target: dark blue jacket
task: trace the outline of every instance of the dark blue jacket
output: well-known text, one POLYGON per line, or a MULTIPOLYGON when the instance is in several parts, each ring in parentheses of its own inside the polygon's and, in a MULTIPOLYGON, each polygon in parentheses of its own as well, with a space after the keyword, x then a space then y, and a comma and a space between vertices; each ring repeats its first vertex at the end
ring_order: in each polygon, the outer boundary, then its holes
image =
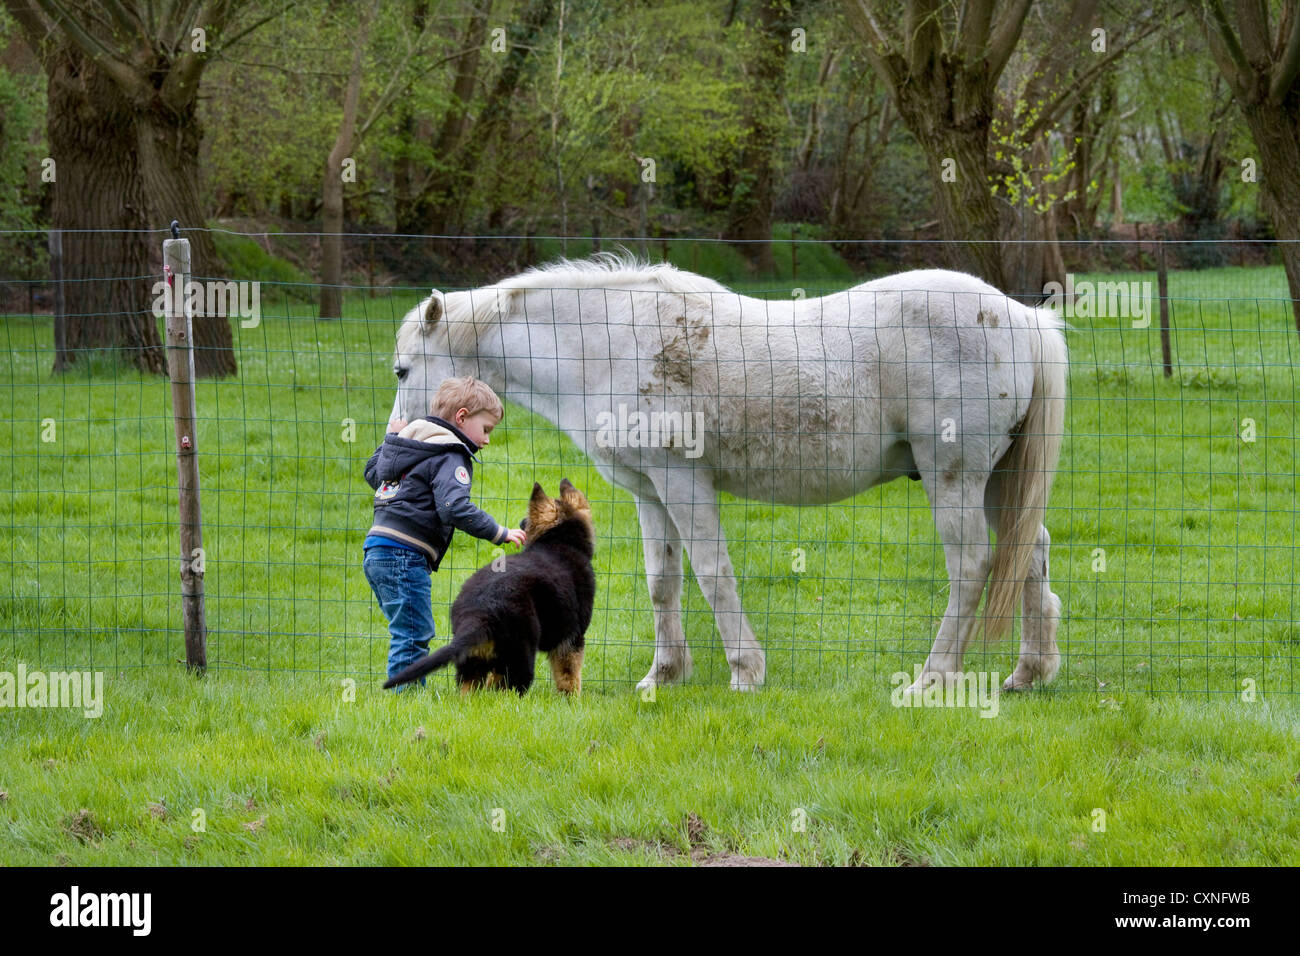
POLYGON ((455 426, 439 418, 431 417, 411 422, 397 434, 389 433, 365 466, 365 479, 376 491, 374 498, 374 523, 368 534, 386 537, 423 551, 432 571, 437 569, 456 528, 496 544, 505 541, 508 530, 470 501, 469 493, 476 445, 455 426))

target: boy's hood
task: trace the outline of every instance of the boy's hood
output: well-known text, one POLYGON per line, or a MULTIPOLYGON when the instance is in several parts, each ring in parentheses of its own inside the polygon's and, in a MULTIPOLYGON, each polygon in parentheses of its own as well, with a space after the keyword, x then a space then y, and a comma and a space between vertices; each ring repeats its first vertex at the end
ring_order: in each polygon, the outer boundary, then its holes
POLYGON ((386 434, 380 453, 377 468, 380 480, 395 480, 429 457, 451 451, 463 452, 475 460, 474 452, 479 448, 467 436, 448 422, 432 417, 414 420, 395 434, 386 434))

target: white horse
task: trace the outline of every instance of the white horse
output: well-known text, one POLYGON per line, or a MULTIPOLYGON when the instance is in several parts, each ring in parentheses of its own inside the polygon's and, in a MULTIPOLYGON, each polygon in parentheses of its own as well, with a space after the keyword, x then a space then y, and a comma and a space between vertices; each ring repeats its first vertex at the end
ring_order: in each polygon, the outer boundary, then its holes
POLYGON ((1067 356, 1061 321, 1050 310, 1025 307, 974 276, 937 270, 902 273, 821 298, 772 301, 742 296, 700 275, 605 254, 584 261, 560 261, 473 291, 434 292, 406 315, 397 333, 395 371, 400 382, 392 414, 409 419, 428 413, 429 397, 445 376, 474 375, 511 400, 552 421, 591 457, 603 477, 633 494, 638 509, 655 633, 654 661, 639 688, 686 678, 693 665, 680 620, 683 544, 716 620, 736 689, 753 689, 765 680, 765 658, 740 603, 719 516, 717 489, 756 500, 802 505, 835 502, 897 477, 919 478, 927 491, 951 584, 947 608, 921 674, 908 691, 958 679, 965 648, 979 629, 978 606, 988 583, 983 629, 990 639, 1007 630, 1023 597, 1020 659, 1004 690, 1050 681, 1060 665, 1056 637, 1061 605, 1047 578, 1050 537, 1042 522, 1062 440, 1067 356))

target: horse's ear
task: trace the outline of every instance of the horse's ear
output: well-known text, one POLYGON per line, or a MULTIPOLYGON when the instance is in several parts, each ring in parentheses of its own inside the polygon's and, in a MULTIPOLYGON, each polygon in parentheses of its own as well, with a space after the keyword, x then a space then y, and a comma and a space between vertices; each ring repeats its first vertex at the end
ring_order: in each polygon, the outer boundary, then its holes
POLYGON ((444 314, 445 308, 441 294, 435 289, 425 308, 422 316, 421 329, 422 334, 427 335, 431 332, 434 326, 444 314))

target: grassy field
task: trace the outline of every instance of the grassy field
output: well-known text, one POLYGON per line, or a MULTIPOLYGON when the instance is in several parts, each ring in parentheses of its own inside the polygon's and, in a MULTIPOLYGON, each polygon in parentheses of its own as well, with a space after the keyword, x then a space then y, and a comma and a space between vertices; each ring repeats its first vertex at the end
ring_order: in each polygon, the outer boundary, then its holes
POLYGON ((64 711, 21 710, 4 715, 0 858, 5 864, 741 864, 749 857, 837 865, 1060 864, 1094 865, 1293 864, 1300 850, 1300 820, 1294 812, 1297 747, 1294 709, 1270 705, 1049 693, 1003 699, 996 719, 983 719, 970 709, 894 709, 875 685, 798 691, 775 687, 750 696, 701 685, 660 689, 652 703, 630 693, 596 693, 568 702, 541 685, 527 697, 439 692, 391 696, 363 687, 349 704, 336 681, 223 673, 198 682, 170 670, 110 677, 107 711, 97 721, 64 711))
MULTIPOLYGON (((547 423, 511 406, 474 480, 479 503, 503 520, 517 521, 534 479, 552 489, 565 475, 589 493, 598 529, 598 592, 580 703, 556 701, 547 679, 522 701, 490 696, 465 702, 436 680, 432 692, 395 700, 377 691, 386 656, 386 628, 360 571, 360 542, 371 512, 361 465, 377 443, 392 400, 392 330, 418 290, 350 297, 343 322, 317 322, 307 306, 264 285, 261 325, 236 331, 240 378, 199 386, 210 677, 192 687, 174 664, 182 654, 175 535, 175 469, 167 383, 101 365, 53 379, 49 318, 4 317, 0 383, 12 412, 0 426, 9 448, 0 476, 0 668, 93 668, 108 672, 106 715, 95 721, 62 711, 0 710, 0 862, 690 862, 732 852, 820 863, 1248 863, 1293 860, 1299 634, 1295 590, 1296 340, 1280 268, 1178 273, 1171 277, 1177 368, 1169 381, 1159 374, 1159 335, 1119 319, 1072 319, 1068 434, 1050 512, 1053 584, 1064 604, 1062 673, 1050 692, 1002 702, 997 720, 955 710, 900 711, 890 706, 890 676, 923 660, 946 601, 946 576, 927 502, 919 484, 899 481, 831 508, 803 510, 725 499, 724 522, 747 611, 768 653, 769 687, 756 696, 733 697, 709 609, 692 583, 686 593, 686 628, 697 666, 691 684, 643 702, 631 687, 650 665, 652 626, 634 507, 547 423), (205 809, 207 833, 191 831, 192 809, 205 809), (491 808, 505 809, 505 831, 487 825, 491 808), (342 700, 342 679, 356 680, 356 701, 342 700), (805 549, 806 571, 792 570, 793 549, 805 549), (1092 831, 1093 810, 1105 810, 1107 830, 1092 831), (790 828, 798 809, 809 814, 805 832, 790 828)), ((449 598, 492 549, 461 535, 435 583, 435 618, 444 637, 449 598)), ((1012 643, 971 653, 967 667, 1006 674, 1015 663, 1012 643)))

